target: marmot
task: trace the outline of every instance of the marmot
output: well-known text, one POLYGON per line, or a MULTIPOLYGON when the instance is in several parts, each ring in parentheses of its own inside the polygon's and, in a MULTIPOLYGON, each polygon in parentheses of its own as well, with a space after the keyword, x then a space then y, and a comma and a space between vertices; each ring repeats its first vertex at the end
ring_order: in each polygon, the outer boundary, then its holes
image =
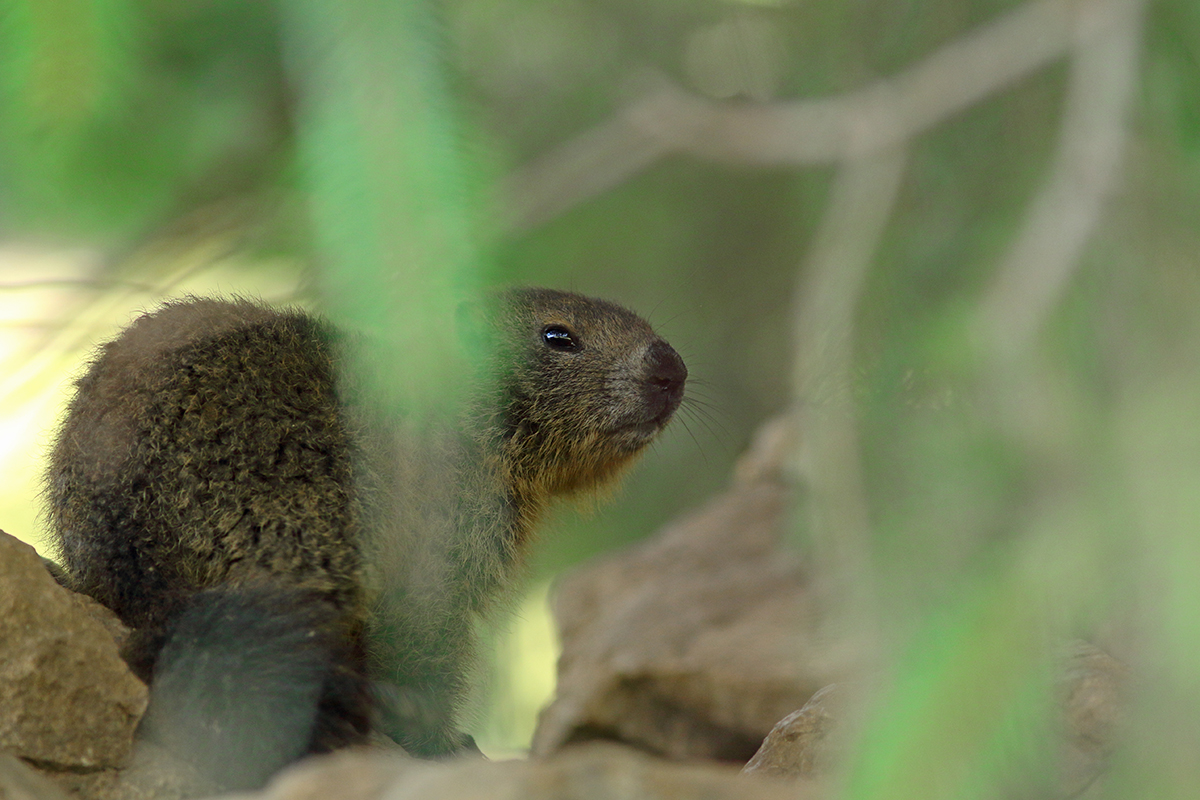
POLYGON ((339 369, 354 341, 310 313, 276 310, 244 300, 183 299, 142 316, 99 351, 78 384, 50 454, 46 485, 47 519, 68 586, 106 604, 136 631, 126 658, 153 687, 142 734, 172 750, 221 788, 252 788, 298 756, 346 745, 382 731, 416 756, 438 756, 474 746, 454 725, 471 666, 473 624, 513 582, 532 528, 550 497, 593 489, 609 481, 665 427, 682 400, 688 370, 679 356, 641 317, 613 303, 558 291, 524 288, 494 295, 483 318, 492 341, 484 375, 471 382, 467 414, 451 431, 431 431, 419 441, 364 402, 339 369))

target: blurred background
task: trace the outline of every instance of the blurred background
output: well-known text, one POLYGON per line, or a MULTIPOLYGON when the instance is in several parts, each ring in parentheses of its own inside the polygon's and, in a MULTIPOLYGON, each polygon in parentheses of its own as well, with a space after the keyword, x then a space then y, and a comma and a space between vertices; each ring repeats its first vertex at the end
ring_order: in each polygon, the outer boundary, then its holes
MULTIPOLYGON (((552 684, 554 645, 543 603, 550 576, 578 561, 638 539, 720 489, 758 424, 780 412, 799 415, 797 544, 842 584, 846 617, 873 630, 901 688, 938 672, 905 660, 912 650, 1015 654, 984 685, 1035 679, 1052 637, 1136 628, 1138 637, 1113 634, 1156 678, 1139 718, 1163 721, 1164 745, 1147 732, 1131 775, 1198 744, 1200 654, 1200 491, 1198 223, 1200 208, 1200 7, 1190 0, 557 0, 447 0, 437 3, 203 0, 5 0, 0 28, 0 527, 37 544, 41 460, 70 385, 91 348, 165 296, 239 293, 352 318, 377 297, 403 319, 423 321, 421 303, 483 286, 541 284, 614 299, 644 314, 688 361, 691 403, 612 501, 594 508, 561 508, 544 528, 518 615, 495 634, 494 698, 480 700, 480 743, 498 753, 522 748, 552 684)), ((892 707, 879 729, 929 712, 892 707)))

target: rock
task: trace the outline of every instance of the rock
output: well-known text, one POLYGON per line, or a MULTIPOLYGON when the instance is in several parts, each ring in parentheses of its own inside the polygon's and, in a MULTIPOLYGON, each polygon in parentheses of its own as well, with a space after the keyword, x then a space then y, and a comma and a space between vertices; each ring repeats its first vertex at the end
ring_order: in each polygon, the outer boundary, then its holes
POLYGON ((1063 711, 1063 741, 1059 785, 1064 796, 1074 797, 1088 789, 1104 771, 1117 738, 1123 717, 1122 691, 1129 678, 1129 667, 1098 648, 1082 641, 1072 644, 1060 685, 1063 711))
POLYGON ((43 780, 50 780, 61 790, 65 790, 69 796, 89 800, 178 800, 178 798, 162 797, 155 795, 131 793, 122 780, 122 770, 114 769, 108 769, 97 772, 76 773, 67 771, 40 770, 43 780))
POLYGON ((846 677, 856 659, 850 649, 825 635, 818 603, 797 557, 779 546, 789 500, 781 465, 788 450, 789 431, 778 426, 766 428, 729 490, 692 515, 670 525, 643 543, 587 566, 560 582, 553 605, 563 647, 558 667, 558 694, 540 718, 533 745, 534 753, 548 754, 576 741, 612 739, 672 758, 747 761, 779 718, 801 706, 818 688, 846 677))
POLYGON ((832 684, 817 692, 802 708, 783 718, 769 733, 758 751, 746 765, 743 772, 791 778, 798 777, 813 777, 827 774, 833 765, 837 724, 843 720, 845 699, 840 685, 832 684))
POLYGON ((0 709, 0 748, 48 770, 84 774, 122 766, 130 751, 134 730, 147 703, 147 688, 133 676, 120 656, 112 632, 120 630, 111 615, 92 601, 77 596, 58 585, 45 568, 33 548, 0 531, 0 709))
POLYGON ((618 746, 593 744, 572 749, 549 759, 495 762, 472 759, 438 762, 418 761, 398 755, 366 750, 352 750, 308 759, 282 772, 262 793, 224 795, 221 800, 323 800, 332 796, 344 800, 432 800, 673 800, 815 800, 821 791, 817 785, 789 783, 756 776, 740 776, 735 769, 712 764, 678 764, 660 761, 618 746))
POLYGON ((392 797, 390 788, 399 783, 404 775, 422 771, 422 763, 395 749, 352 748, 325 755, 310 757, 282 770, 262 792, 242 793, 224 796, 223 800, 324 800, 335 797, 341 800, 369 800, 383 796, 386 790, 392 797))
MULTIPOLYGON (((362 748, 307 759, 281 772, 263 792, 221 796, 223 800, 320 800, 332 796, 344 800, 534 800, 700 800, 775 800, 812 800, 833 795, 825 784, 812 778, 828 772, 850 701, 851 684, 826 687, 778 724, 740 776, 734 768, 717 764, 669 762, 611 743, 578 744, 548 757, 522 761, 489 762, 471 758, 444 762, 418 761, 392 750, 362 748)), ((1065 728, 1069 742, 1085 742, 1094 753, 1107 753, 1120 716, 1115 705, 1126 668, 1093 647, 1077 645, 1065 666, 1062 680, 1065 728)))
MULTIPOLYGON (((1073 642, 1060 667, 1059 687, 1060 711, 1057 747, 1059 754, 1055 797, 1078 798, 1086 791, 1097 788, 1095 796, 1103 795, 1097 779, 1102 777, 1122 722, 1122 691, 1129 674, 1126 666, 1103 651, 1085 642, 1073 642)), ((818 692, 803 708, 783 718, 767 737, 760 749, 745 767, 744 773, 783 777, 819 777, 829 774, 841 744, 839 737, 844 731, 849 703, 847 687, 832 684, 818 692)), ((1016 775, 1015 782, 1019 784, 1022 776, 1016 775)))
POLYGON ((67 800, 67 795, 56 785, 13 756, 0 752, 0 800, 67 800))

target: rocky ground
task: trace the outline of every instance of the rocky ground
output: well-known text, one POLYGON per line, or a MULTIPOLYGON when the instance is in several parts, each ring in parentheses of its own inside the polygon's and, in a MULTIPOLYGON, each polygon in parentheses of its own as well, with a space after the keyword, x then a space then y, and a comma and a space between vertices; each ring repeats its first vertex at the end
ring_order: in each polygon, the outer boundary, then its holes
MULTIPOLYGON (((237 796, 276 800, 406 798, 605 798, 738 798, 742 800, 826 797, 823 783, 838 760, 846 711, 864 681, 859 647, 829 635, 802 563, 778 545, 788 497, 779 467, 788 443, 781 427, 767 427, 725 494, 644 542, 581 569, 560 582, 554 609, 563 642, 557 698, 542 714, 530 759, 496 762, 472 759, 435 763, 412 760, 393 748, 359 749, 305 760, 282 772, 262 793, 237 796)), ((48 800, 73 796, 95 800, 178 797, 188 781, 144 745, 132 759, 135 728, 147 703, 147 692, 118 656, 119 641, 128 633, 106 608, 60 588, 31 547, 0 533, 0 798, 48 800)), ((1073 648, 1063 671, 1062 797, 1088 794, 1109 750, 1125 669, 1101 651, 1081 644, 1073 648)))

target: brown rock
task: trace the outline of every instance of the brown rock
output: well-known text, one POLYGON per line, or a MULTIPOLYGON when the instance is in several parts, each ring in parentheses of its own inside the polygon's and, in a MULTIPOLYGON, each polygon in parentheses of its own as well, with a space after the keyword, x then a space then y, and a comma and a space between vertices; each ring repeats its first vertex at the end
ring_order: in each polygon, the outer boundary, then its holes
POLYGON ((1102 775, 1116 740, 1123 717, 1122 693, 1130 672, 1124 664, 1098 648, 1083 642, 1072 644, 1060 686, 1063 708, 1063 727, 1064 737, 1060 775, 1060 787, 1064 796, 1073 797, 1082 793, 1102 775))
POLYGON ((556 699, 542 714, 534 740, 534 752, 545 755, 575 741, 611 739, 674 758, 747 761, 779 719, 800 706, 819 688, 845 676, 853 660, 846 648, 823 636, 820 611, 798 559, 778 546, 789 500, 780 466, 789 441, 786 429, 767 427, 731 489, 694 514, 665 528, 647 541, 584 568, 559 585, 554 609, 563 645, 556 699))
POLYGON ((812 777, 827 774, 832 766, 837 727, 843 720, 843 691, 839 684, 832 684, 817 692, 801 709, 783 718, 770 732, 759 749, 745 767, 743 772, 782 777, 812 777))
POLYGON ((50 780, 61 790, 65 790, 68 796, 90 800, 177 800, 177 798, 160 798, 149 795, 138 795, 129 793, 121 780, 121 770, 109 769, 96 772, 77 773, 68 771, 64 772, 41 771, 44 780, 50 780))
POLYGON ((124 644, 131 633, 131 629, 124 625, 115 613, 91 597, 66 590, 67 596, 80 612, 99 623, 110 636, 119 650, 124 644))
MULTIPOLYGON (((118 772, 113 781, 99 781, 82 789, 81 794, 91 800, 178 800, 208 796, 220 791, 209 776, 203 774, 182 754, 174 752, 147 739, 139 739, 135 744, 130 764, 118 772)), ((338 776, 329 779, 336 785, 324 797, 337 798, 352 798, 356 796, 357 781, 338 776)))
MULTIPOLYGON (((1087 643, 1077 642, 1071 645, 1062 664, 1059 682, 1060 716, 1058 729, 1062 737, 1054 745, 1060 753, 1056 789, 1051 796, 1076 798, 1093 789, 1102 790, 1097 781, 1103 774, 1123 720, 1121 694, 1128 677, 1128 668, 1105 652, 1087 643)), ((804 707, 781 720, 767 737, 760 749, 745 767, 743 772, 784 777, 816 777, 828 774, 841 744, 840 737, 846 726, 846 713, 850 700, 845 686, 831 685, 817 693, 804 707)), ((1022 776, 1015 775, 1018 784, 1022 776)))
POLYGON ((67 795, 53 783, 13 756, 0 752, 0 800, 67 800, 67 795))
POLYGON ((263 791, 225 796, 224 800, 326 800, 331 797, 340 800, 370 800, 381 797, 404 776, 414 771, 420 772, 430 762, 419 762, 394 749, 353 748, 326 755, 307 758, 281 771, 263 791))
POLYGON ((261 794, 225 795, 222 800, 364 800, 386 797, 390 800, 616 800, 804 800, 816 800, 819 788, 814 785, 789 783, 755 776, 740 776, 735 769, 709 764, 678 764, 657 760, 618 746, 592 744, 543 760, 491 762, 471 758, 439 763, 418 761, 394 754, 368 750, 349 751, 308 759, 282 772, 261 794))
POLYGON ((0 531, 0 709, 0 748, 49 769, 85 772, 120 766, 129 755, 134 729, 147 703, 147 688, 133 676, 118 654, 118 647, 105 624, 98 620, 104 611, 84 598, 78 598, 55 582, 31 547, 0 531))

